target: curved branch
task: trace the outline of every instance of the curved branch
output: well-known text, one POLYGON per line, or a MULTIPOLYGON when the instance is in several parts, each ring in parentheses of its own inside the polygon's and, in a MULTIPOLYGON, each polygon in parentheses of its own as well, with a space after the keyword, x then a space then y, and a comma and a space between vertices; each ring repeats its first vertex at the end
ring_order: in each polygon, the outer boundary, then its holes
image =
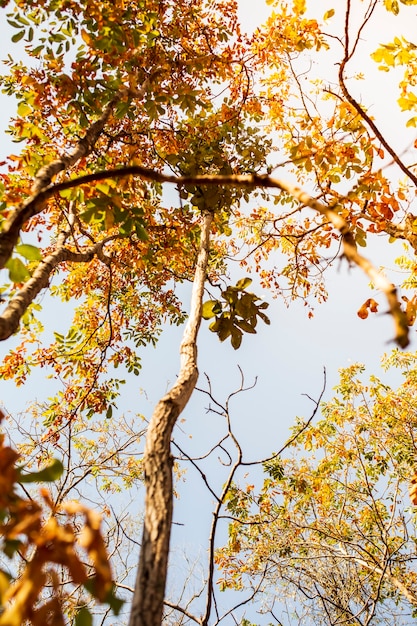
MULTIPOLYGON (((276 188, 287 193, 304 205, 326 217, 342 235, 343 251, 347 260, 361 268, 369 278, 386 296, 390 313, 394 319, 395 331, 395 342, 404 349, 409 344, 407 319, 398 300, 396 287, 367 259, 359 254, 353 233, 347 221, 335 211, 290 182, 275 178, 268 175, 211 175, 179 176, 166 174, 149 168, 135 165, 119 168, 111 169, 72 179, 49 187, 38 195, 33 201, 33 214, 38 203, 43 204, 46 200, 62 190, 76 187, 91 182, 111 178, 118 178, 136 175, 146 180, 162 183, 171 183, 178 186, 195 185, 203 185, 214 186, 225 185, 243 188, 276 188)), ((2 236, 0 233, 0 269, 1 259, 2 236)))
POLYGON ((54 176, 71 167, 81 159, 90 154, 103 131, 117 103, 124 97, 130 95, 137 99, 145 95, 147 80, 139 89, 121 88, 105 107, 101 116, 89 126, 85 134, 68 154, 63 154, 39 170, 36 175, 31 190, 31 195, 13 211, 11 215, 2 225, 0 236, 0 267, 1 269, 10 257, 19 237, 20 230, 29 219, 43 210, 45 202, 50 196, 44 191, 49 189, 54 176))
POLYGON ((199 618, 180 606, 171 602, 164 600, 164 605, 165 605, 173 610, 181 613, 192 621, 198 624, 201 624, 201 620, 199 618))
MULTIPOLYGON (((344 75, 346 65, 351 58, 356 47, 357 39, 352 52, 349 52, 349 27, 351 0, 348 0, 345 21, 345 54, 339 68, 339 84, 343 94, 347 101, 351 104, 358 114, 367 124, 401 170, 414 184, 417 188, 417 177, 413 173, 403 162, 395 151, 384 137, 375 123, 353 96, 350 93, 346 85, 344 75)), ((374 3, 371 13, 377 4, 374 3)))

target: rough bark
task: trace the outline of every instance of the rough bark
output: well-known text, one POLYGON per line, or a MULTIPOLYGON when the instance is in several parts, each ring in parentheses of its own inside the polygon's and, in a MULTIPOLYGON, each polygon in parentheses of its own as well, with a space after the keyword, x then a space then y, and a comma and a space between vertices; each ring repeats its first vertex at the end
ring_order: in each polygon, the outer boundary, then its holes
POLYGON ((146 493, 145 498, 145 514, 141 550, 129 626, 158 626, 162 620, 173 506, 173 494, 172 459, 170 445, 172 431, 178 417, 186 405, 194 389, 198 378, 196 342, 201 319, 202 301, 207 270, 209 246, 209 237, 212 215, 208 212, 204 217, 202 226, 200 247, 194 279, 189 317, 180 348, 181 365, 178 379, 171 389, 157 404, 148 427, 143 463, 146 493))

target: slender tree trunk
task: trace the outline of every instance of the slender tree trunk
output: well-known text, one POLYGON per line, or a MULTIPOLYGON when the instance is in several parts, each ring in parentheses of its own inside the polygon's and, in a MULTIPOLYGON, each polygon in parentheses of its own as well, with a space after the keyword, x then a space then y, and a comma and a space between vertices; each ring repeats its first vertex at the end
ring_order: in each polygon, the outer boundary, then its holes
POLYGON ((159 626, 162 620, 163 606, 167 573, 168 557, 173 507, 173 494, 172 459, 170 445, 172 431, 178 417, 186 405, 194 389, 198 378, 196 341, 201 320, 202 301, 208 264, 209 240, 212 214, 207 212, 203 217, 200 246, 193 285, 189 318, 184 333, 180 348, 181 365, 178 379, 171 389, 158 403, 153 414, 148 428, 143 462, 146 492, 145 499, 145 514, 142 543, 129 626, 159 626))

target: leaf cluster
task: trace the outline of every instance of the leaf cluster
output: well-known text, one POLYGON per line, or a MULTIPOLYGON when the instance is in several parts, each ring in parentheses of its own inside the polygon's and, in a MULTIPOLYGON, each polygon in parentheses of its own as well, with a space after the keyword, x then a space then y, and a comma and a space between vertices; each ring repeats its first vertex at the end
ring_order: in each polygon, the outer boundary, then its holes
POLYGON ((270 306, 265 302, 257 303, 261 299, 253 293, 247 291, 247 287, 253 282, 250 278, 246 277, 238 281, 235 286, 229 286, 221 294, 221 300, 209 300, 203 303, 202 317, 208 320, 214 317, 215 319, 209 326, 210 330, 218 335, 219 341, 224 341, 230 336, 232 346, 235 350, 239 348, 242 341, 243 333, 256 334, 256 329, 258 318, 262 319, 266 324, 270 324, 270 320, 263 311, 270 306))
MULTIPOLYGON (((1 481, 0 506, 0 533, 2 538, 1 549, 7 560, 13 562, 13 557, 18 553, 26 559, 17 577, 4 570, 0 570, 0 599, 1 607, 0 624, 5 625, 27 623, 40 626, 52 620, 54 624, 65 624, 65 619, 62 610, 62 604, 58 598, 61 594, 57 565, 68 571, 74 584, 81 585, 98 601, 107 603, 117 616, 123 603, 114 595, 112 576, 101 528, 100 516, 80 503, 68 502, 56 506, 52 500, 50 491, 43 487, 40 491, 44 506, 22 493, 19 484, 54 482, 60 478, 64 469, 61 461, 54 458, 43 470, 28 472, 24 470, 24 466, 18 466, 19 454, 5 443, 5 434, 0 434, 1 481), (58 595, 44 602, 39 602, 44 587, 51 585, 58 595), (80 533, 80 515, 84 520, 80 533), (89 562, 88 569, 85 564, 85 557, 89 562)), ((74 612, 79 614, 75 623, 85 625, 91 622, 91 613, 81 606, 74 612)))

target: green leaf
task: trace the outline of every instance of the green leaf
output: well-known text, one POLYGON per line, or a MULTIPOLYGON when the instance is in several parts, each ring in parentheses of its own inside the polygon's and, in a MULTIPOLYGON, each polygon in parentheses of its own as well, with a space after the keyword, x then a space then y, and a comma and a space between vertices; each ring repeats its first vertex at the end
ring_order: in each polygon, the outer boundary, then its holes
POLYGON ((110 607, 115 615, 118 616, 122 607, 123 606, 125 602, 114 594, 114 587, 107 595, 105 599, 105 601, 110 607))
POLYGON ((85 607, 82 607, 77 613, 75 619, 74 625, 77 626, 92 626, 93 622, 93 619, 91 614, 89 610, 85 607))
POLYGON ((213 332, 217 333, 219 338, 222 342, 230 336, 233 327, 232 323, 228 314, 222 314, 222 315, 215 320, 215 321, 210 324, 209 329, 213 332))
POLYGON ((244 293, 240 299, 235 303, 235 309, 236 313, 246 320, 256 315, 257 308, 254 301, 257 297, 252 294, 244 293))
POLYGON ((233 327, 231 334, 231 343, 234 349, 237 350, 240 346, 242 342, 243 333, 237 328, 233 327))
POLYGON ((120 234, 126 236, 130 235, 134 227, 134 224, 132 219, 128 218, 120 227, 120 234))
POLYGON ((4 542, 3 547, 3 551, 5 555, 9 558, 13 558, 17 551, 21 550, 23 545, 21 541, 12 539, 6 539, 4 542))
POLYGON ((251 286, 252 281, 253 280, 248 277, 246 277, 244 278, 239 280, 236 284, 236 288, 240 290, 245 290, 250 284, 251 286))
MULTIPOLYGON (((116 616, 119 615, 121 609, 125 601, 117 597, 114 593, 114 586, 107 594, 104 600, 104 602, 108 604, 116 616)), ((92 577, 83 584, 83 585, 88 592, 95 597, 97 597, 97 593, 96 588, 97 582, 95 577, 92 577)))
POLYGON ((270 325, 270 319, 263 313, 259 311, 258 311, 257 315, 268 325, 270 325))
POLYGON ((270 461, 266 461, 263 466, 264 467, 264 471, 268 473, 274 480, 282 480, 285 475, 284 468, 281 461, 278 459, 273 459, 270 461))
POLYGON ((213 317, 217 314, 221 313, 222 309, 220 302, 216 300, 209 300, 205 302, 204 301, 202 308, 202 315, 203 319, 209 319, 213 317))
POLYGON ((148 234, 146 230, 140 223, 136 221, 135 224, 135 232, 139 240, 143 241, 147 241, 149 238, 148 234))
POLYGON ((229 286, 226 290, 222 292, 222 296, 225 301, 230 305, 235 304, 238 298, 238 291, 236 287, 229 286))
POLYGON ((236 324, 239 328, 245 332, 252 334, 256 334, 256 329, 250 323, 245 320, 236 320, 236 324))
POLYGON ((47 482, 52 482, 58 479, 62 474, 64 469, 63 465, 61 461, 57 459, 53 459, 51 463, 47 467, 37 472, 33 472, 26 474, 21 473, 23 468, 19 468, 20 475, 18 479, 20 483, 47 482))
POLYGON ((10 280, 14 283, 20 283, 25 282, 29 277, 30 279, 30 274, 23 262, 18 258, 10 258, 4 266, 9 270, 9 276, 10 280))
POLYGON ((11 39, 13 43, 17 43, 19 41, 24 37, 25 33, 25 31, 24 30, 15 34, 11 39))
POLYGON ((28 244, 21 244, 16 246, 16 250, 18 253, 29 261, 41 261, 42 257, 40 249, 35 246, 28 244))

